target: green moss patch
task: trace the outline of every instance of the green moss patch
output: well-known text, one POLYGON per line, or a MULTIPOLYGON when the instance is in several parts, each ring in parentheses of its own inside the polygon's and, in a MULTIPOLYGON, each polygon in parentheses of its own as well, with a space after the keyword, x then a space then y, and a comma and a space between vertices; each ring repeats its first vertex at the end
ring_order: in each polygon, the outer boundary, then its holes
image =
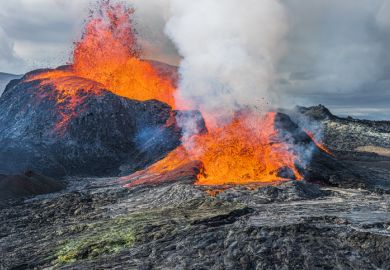
POLYGON ((137 242, 142 243, 162 239, 168 235, 174 235, 176 231, 189 226, 198 226, 202 224, 209 226, 219 226, 230 222, 234 222, 235 211, 245 210, 245 206, 234 203, 224 202, 211 198, 206 200, 194 200, 172 207, 145 209, 124 215, 85 224, 78 224, 69 226, 60 233, 63 238, 70 237, 69 239, 61 243, 54 255, 54 264, 66 264, 75 262, 86 259, 96 259, 103 255, 113 254, 125 249, 131 247, 137 242))
POLYGON ((56 253, 57 260, 56 261, 57 263, 64 264, 74 262, 78 260, 85 259, 93 259, 105 254, 116 253, 125 248, 131 247, 135 240, 134 232, 130 229, 126 230, 111 230, 103 233, 81 238, 80 239, 70 240, 65 242, 56 253))

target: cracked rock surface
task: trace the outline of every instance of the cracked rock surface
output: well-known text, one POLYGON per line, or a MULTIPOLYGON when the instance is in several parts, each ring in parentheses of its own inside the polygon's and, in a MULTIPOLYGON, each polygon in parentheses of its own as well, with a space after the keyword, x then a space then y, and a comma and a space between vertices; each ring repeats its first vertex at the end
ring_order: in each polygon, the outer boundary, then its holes
POLYGON ((365 190, 322 187, 308 183, 292 181, 276 186, 261 187, 253 190, 242 187, 234 187, 210 197, 206 187, 177 182, 152 187, 146 186, 124 189, 119 186, 116 178, 101 178, 97 179, 70 180, 67 189, 58 193, 43 195, 27 200, 15 200, 0 209, 1 222, 0 239, 1 269, 40 269, 52 267, 56 269, 121 269, 125 266, 129 269, 330 269, 338 268, 349 269, 389 269, 390 257, 388 250, 390 243, 390 196, 365 190))
POLYGON ((211 187, 194 185, 191 179, 183 176, 157 185, 142 185, 124 188, 120 178, 67 178, 67 187, 59 192, 27 198, 20 198, 4 201, 0 206, 0 269, 223 269, 390 269, 390 172, 389 159, 383 150, 388 148, 386 136, 388 122, 368 123, 336 118, 320 107, 302 110, 305 115, 324 125, 326 145, 334 152, 337 163, 331 163, 332 157, 314 156, 316 163, 311 165, 312 181, 290 181, 271 186, 257 186, 211 187), (350 135, 345 135, 344 124, 348 121, 350 135), (355 130, 359 138, 348 143, 349 136, 353 138, 355 130), (315 173, 321 171, 325 180, 318 178, 315 173), (358 148, 366 145, 376 148, 358 148), (332 140, 344 140, 340 144, 332 140))

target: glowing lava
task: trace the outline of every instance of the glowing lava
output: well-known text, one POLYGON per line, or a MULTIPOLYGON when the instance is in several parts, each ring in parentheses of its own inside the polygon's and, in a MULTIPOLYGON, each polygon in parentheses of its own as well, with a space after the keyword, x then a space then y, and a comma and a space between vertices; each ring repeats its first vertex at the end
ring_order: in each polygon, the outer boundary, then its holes
POLYGON ((252 113, 246 113, 236 116, 231 123, 224 127, 211 130, 209 134, 200 136, 194 139, 194 144, 197 149, 204 149, 198 155, 198 160, 202 161, 205 169, 204 173, 199 176, 197 184, 204 185, 217 185, 229 183, 238 184, 242 184, 256 182, 272 182, 286 179, 277 174, 281 168, 289 167, 295 179, 300 179, 301 177, 295 166, 295 162, 297 158, 286 143, 279 140, 278 136, 278 132, 275 128, 275 113, 272 112, 262 116, 252 113))
POLYGON ((225 126, 211 129, 207 134, 195 135, 183 143, 185 145, 179 147, 173 151, 164 159, 151 166, 147 171, 147 173, 156 175, 165 173, 181 166, 191 161, 200 161, 203 165, 198 176, 196 184, 201 185, 218 185, 235 184, 266 183, 277 182, 292 179, 300 180, 302 178, 295 165, 298 159, 292 150, 290 145, 280 139, 279 132, 275 128, 275 113, 272 112, 262 116, 257 113, 249 112, 238 113, 232 121, 225 126))
POLYGON ((90 79, 100 83, 106 87, 115 94, 137 100, 146 100, 155 99, 166 103, 174 107, 174 96, 175 88, 169 78, 164 78, 159 75, 150 63, 139 58, 141 51, 137 44, 136 35, 133 28, 131 18, 134 11, 120 4, 110 5, 106 3, 101 7, 102 17, 94 18, 86 25, 86 29, 81 41, 77 42, 74 51, 74 71, 78 76, 90 79))
POLYGON ((83 36, 80 41, 75 43, 73 55, 73 64, 70 68, 62 70, 53 70, 32 75, 27 80, 41 80, 41 86, 52 85, 60 92, 58 103, 64 104, 64 100, 71 100, 66 105, 66 109, 62 110, 63 118, 60 125, 64 125, 73 115, 75 111, 74 106, 80 103, 76 94, 80 91, 85 91, 95 94, 101 93, 100 89, 106 89, 115 94, 132 99, 143 101, 153 99, 164 102, 174 107, 174 94, 176 90, 173 79, 158 72, 150 62, 140 59, 141 51, 137 43, 136 35, 132 23, 132 17, 134 10, 118 3, 113 5, 108 1, 103 1, 99 11, 94 13, 90 21, 86 24, 83 36))
MULTIPOLYGON (((67 69, 59 69, 31 75, 27 80, 40 80, 41 86, 54 85, 57 92, 57 101, 62 119, 56 126, 62 129, 77 112, 76 108, 83 102, 83 93, 99 95, 106 89, 118 95, 142 101, 156 99, 175 107, 174 95, 176 90, 172 79, 157 72, 151 63, 140 59, 141 53, 132 24, 132 15, 134 11, 120 4, 111 5, 108 1, 104 1, 100 9, 86 25, 84 34, 80 41, 76 43, 73 55, 73 65, 67 69)), ((214 123, 208 127, 208 133, 196 135, 184 139, 183 145, 170 153, 167 157, 148 168, 146 172, 155 177, 150 179, 136 173, 139 184, 146 181, 159 182, 166 175, 175 170, 181 175, 187 171, 185 164, 200 163, 196 184, 201 185, 213 185, 263 183, 276 182, 291 179, 302 179, 295 165, 298 159, 291 146, 280 138, 279 133, 275 126, 275 113, 269 113, 262 115, 253 111, 237 112, 232 120, 223 125, 211 116, 203 114, 206 118, 206 123, 214 123)))
POLYGON ((311 139, 316 146, 322 151, 333 157, 334 157, 334 154, 322 143, 317 140, 316 139, 314 135, 314 134, 309 131, 305 129, 304 130, 306 133, 311 139))

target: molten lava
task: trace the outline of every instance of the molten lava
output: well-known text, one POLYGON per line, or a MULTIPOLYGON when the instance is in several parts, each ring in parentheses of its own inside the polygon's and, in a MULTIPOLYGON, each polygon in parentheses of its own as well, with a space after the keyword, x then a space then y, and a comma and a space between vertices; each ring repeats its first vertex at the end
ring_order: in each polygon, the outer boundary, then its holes
POLYGON ((275 113, 271 112, 264 116, 260 116, 254 113, 246 113, 236 116, 231 123, 224 127, 211 130, 209 134, 200 136, 194 139, 194 144, 197 149, 203 149, 200 153, 195 152, 197 159, 202 161, 205 169, 204 173, 198 179, 197 184, 204 185, 217 185, 229 183, 236 184, 242 184, 256 182, 273 182, 285 179, 277 173, 282 168, 289 167, 295 179, 301 179, 300 173, 296 170, 295 165, 297 158, 286 143, 279 140, 278 136, 278 132, 275 128, 275 113))
POLYGON ((333 157, 334 157, 334 154, 322 143, 318 141, 315 137, 313 133, 305 129, 304 130, 309 137, 310 137, 313 142, 320 150, 333 157))
POLYGON ((166 103, 174 107, 175 82, 169 77, 158 73, 150 62, 140 59, 141 51, 137 43, 136 35, 132 23, 132 17, 134 10, 126 7, 122 4, 113 5, 106 1, 101 4, 100 11, 94 13, 91 20, 86 24, 83 36, 80 41, 75 43, 73 55, 73 65, 68 70, 53 70, 32 75, 26 80, 41 80, 41 86, 54 85, 56 89, 60 91, 58 103, 65 104, 64 100, 71 100, 66 105, 65 109, 61 110, 63 117, 60 127, 75 115, 75 106, 80 103, 77 94, 80 90, 99 95, 100 89, 106 89, 117 95, 141 101, 155 99, 166 103))
MULTIPOLYGON (((54 86, 57 91, 56 98, 62 119, 57 124, 57 129, 65 127, 69 120, 76 116, 80 106, 83 102, 83 93, 100 95, 104 89, 121 96, 142 101, 156 99, 175 107, 175 82, 169 77, 163 75, 155 69, 151 63, 140 59, 141 51, 137 43, 136 34, 132 25, 132 17, 134 10, 127 8, 121 4, 111 5, 108 0, 102 3, 100 11, 94 14, 91 20, 87 24, 83 35, 80 41, 75 43, 72 66, 66 69, 59 69, 30 75, 27 80, 40 80, 41 87, 54 86)), ((176 172, 180 177, 188 171, 186 164, 201 164, 196 172, 198 185, 215 185, 277 182, 290 179, 303 179, 295 166, 298 158, 289 144, 281 139, 278 131, 275 127, 275 113, 261 115, 253 111, 243 111, 236 114, 232 120, 223 125, 215 117, 205 114, 208 125, 208 133, 195 135, 185 138, 182 145, 173 151, 165 158, 147 169, 152 178, 144 177, 139 174, 135 174, 138 180, 131 184, 149 182, 160 182, 167 173, 172 180, 170 173, 176 172)))
POLYGON ((299 180, 303 178, 295 167, 298 158, 287 143, 281 140, 278 132, 275 128, 275 113, 272 112, 262 116, 252 112, 238 113, 233 120, 227 125, 223 127, 209 128, 208 134, 195 135, 183 142, 184 146, 179 147, 173 151, 164 159, 151 166, 147 172, 151 174, 162 174, 181 166, 191 161, 200 161, 203 165, 195 184, 202 185, 249 184, 249 183, 276 182, 291 179, 299 180), (288 177, 280 172, 288 170, 288 177))
POLYGON ((166 103, 174 107, 174 97, 175 87, 169 78, 163 78, 158 74, 150 63, 139 58, 141 51, 137 44, 136 35, 133 28, 131 18, 134 11, 120 4, 110 5, 106 3, 101 8, 103 16, 94 18, 86 25, 86 29, 81 41, 77 42, 74 51, 74 71, 78 76, 90 79, 100 83, 115 94, 129 98, 143 101, 145 100, 156 99, 166 103))

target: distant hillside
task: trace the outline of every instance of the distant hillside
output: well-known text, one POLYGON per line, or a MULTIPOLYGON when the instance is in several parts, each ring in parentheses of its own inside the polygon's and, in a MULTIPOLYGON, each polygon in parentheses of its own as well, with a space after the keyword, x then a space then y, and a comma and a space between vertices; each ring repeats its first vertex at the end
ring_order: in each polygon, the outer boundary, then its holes
POLYGON ((6 86, 9 82, 10 81, 14 79, 18 79, 21 78, 22 75, 17 75, 6 73, 0 72, 0 95, 2 94, 6 86))

